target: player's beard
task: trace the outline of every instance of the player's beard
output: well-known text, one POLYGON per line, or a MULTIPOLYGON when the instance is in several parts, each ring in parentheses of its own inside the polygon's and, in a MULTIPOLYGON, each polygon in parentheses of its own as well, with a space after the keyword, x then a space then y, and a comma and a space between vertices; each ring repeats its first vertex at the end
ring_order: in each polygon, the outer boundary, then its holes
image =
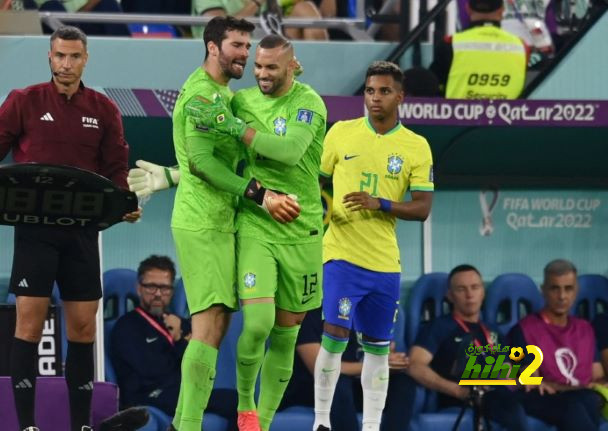
POLYGON ((261 79, 256 79, 260 90, 263 94, 272 95, 276 92, 283 87, 287 79, 286 73, 285 75, 271 79, 267 79, 269 86, 264 88, 260 83, 261 79))
POLYGON ((235 58, 226 57, 220 50, 220 54, 218 60, 221 68, 224 75, 230 79, 240 79, 244 73, 245 65, 245 60, 239 61, 235 58))
POLYGON ((160 301, 150 301, 144 304, 142 304, 144 309, 150 314, 157 317, 162 317, 162 316, 165 311, 165 306, 163 302, 162 304, 162 300, 160 301))

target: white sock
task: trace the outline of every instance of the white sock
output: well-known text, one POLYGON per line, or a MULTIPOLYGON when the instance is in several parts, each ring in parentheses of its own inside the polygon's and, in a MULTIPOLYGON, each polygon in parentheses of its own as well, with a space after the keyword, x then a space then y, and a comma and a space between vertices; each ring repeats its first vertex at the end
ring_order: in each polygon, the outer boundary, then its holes
POLYGON ((389 376, 388 355, 378 355, 365 352, 364 357, 361 378, 363 393, 363 406, 362 431, 379 431, 382 416, 382 412, 385 405, 389 380, 389 376))
POLYGON ((331 353, 321 346, 315 364, 314 376, 315 386, 315 419, 313 427, 313 431, 320 425, 330 428, 330 414, 331 406, 337 382, 339 378, 341 367, 341 353, 331 353))

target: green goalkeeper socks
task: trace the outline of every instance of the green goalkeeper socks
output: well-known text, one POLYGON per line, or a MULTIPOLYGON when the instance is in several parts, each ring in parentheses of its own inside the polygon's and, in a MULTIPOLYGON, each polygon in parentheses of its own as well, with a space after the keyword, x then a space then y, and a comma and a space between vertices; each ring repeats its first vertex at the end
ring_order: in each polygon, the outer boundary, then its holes
POLYGON ((258 414, 261 428, 265 431, 269 429, 273 417, 280 404, 284 393, 292 374, 295 348, 300 325, 285 327, 274 326, 270 335, 270 345, 263 362, 261 376, 261 388, 258 409, 258 414))
POLYGON ((275 303, 251 303, 243 306, 243 329, 237 343, 237 388, 239 401, 237 411, 248 411, 256 409, 254 396, 256 380, 264 357, 265 344, 268 337, 274 324, 275 314, 275 303))
POLYGON ((197 340, 192 339, 189 342, 182 360, 182 378, 180 391, 180 395, 182 403, 180 424, 176 428, 180 431, 201 431, 203 413, 207 405, 214 383, 218 350, 211 346, 197 340))

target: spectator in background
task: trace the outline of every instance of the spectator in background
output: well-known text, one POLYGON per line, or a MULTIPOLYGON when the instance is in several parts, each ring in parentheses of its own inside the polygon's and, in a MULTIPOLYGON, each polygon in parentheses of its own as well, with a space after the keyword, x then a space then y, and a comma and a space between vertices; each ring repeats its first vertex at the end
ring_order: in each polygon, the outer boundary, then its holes
POLYGON ((470 29, 455 34, 436 47, 433 62, 430 67, 438 78, 446 98, 469 99, 515 99, 520 95, 524 87, 527 61, 526 47, 520 38, 499 28, 504 10, 503 0, 469 0, 467 5, 471 19, 470 29))
MULTIPOLYGON (((314 368, 316 359, 320 349, 323 330, 321 308, 307 313, 298 336, 293 374, 282 401, 280 410, 296 405, 314 407, 314 368)), ((361 354, 355 333, 351 333, 348 345, 342 357, 340 376, 337 383, 330 414, 332 431, 358 431, 357 411, 361 411, 361 385, 359 380, 362 370, 361 354)), ((415 387, 408 383, 409 377, 405 373, 410 361, 404 352, 394 352, 394 342, 388 359, 391 370, 387 398, 380 431, 401 431, 411 418, 413 403, 403 402, 413 399, 415 387)))
MULTIPOLYGON (((323 18, 335 18, 338 14, 339 11, 342 12, 342 9, 345 9, 345 2, 341 2, 340 8, 335 0, 314 0, 314 4, 318 7, 320 13, 323 18)), ((346 11, 343 12, 346 13, 346 11)))
MULTIPOLYGON (((171 259, 165 256, 152 255, 139 264, 137 291, 140 301, 138 307, 119 318, 111 333, 111 360, 115 369, 120 389, 121 408, 139 405, 153 406, 165 412, 168 416, 173 416, 177 403, 181 379, 181 361, 190 337, 190 321, 169 312, 169 305, 174 294, 175 266, 171 259)), ((215 389, 212 394, 207 411, 226 417, 231 423, 230 430, 236 430, 236 391, 227 389, 215 389)))
POLYGON ((191 8, 191 0, 121 0, 120 4, 124 12, 131 13, 169 14, 180 14, 189 15, 191 8))
MULTIPOLYGON (((410 351, 410 374, 418 383, 431 390, 439 392, 438 403, 440 409, 457 406, 462 408, 470 397, 472 389, 468 386, 462 386, 458 384, 466 365, 467 359, 465 351, 471 343, 479 346, 505 344, 503 338, 497 331, 487 327, 481 320, 480 311, 485 294, 484 287, 479 271, 471 265, 459 265, 450 272, 448 279, 449 286, 446 298, 453 304, 453 314, 439 317, 427 324, 418 334, 414 345, 410 351)), ((485 392, 481 399, 481 407, 483 415, 509 430, 528 430, 524 409, 513 392, 499 386, 485 392)), ((481 354, 478 363, 482 362, 485 355, 481 354)))
MULTIPOLYGON (((27 9, 37 9, 43 11, 70 12, 102 12, 121 13, 123 12, 117 0, 23 0, 24 7, 27 9)), ((89 35, 97 35, 130 36, 130 32, 127 26, 123 24, 87 23, 76 23, 73 24, 89 35)))
POLYGON ((439 97, 441 96, 439 83, 437 78, 434 73, 427 69, 420 67, 413 67, 404 71, 404 92, 407 97, 439 97))
MULTIPOLYGON (((577 273, 576 267, 568 260, 558 259, 547 264, 544 269, 544 280, 541 288, 545 301, 544 307, 540 312, 526 316, 510 331, 511 345, 522 347, 526 353, 525 345, 534 345, 539 347, 543 353, 543 362, 534 375, 543 377, 541 385, 527 387, 521 399, 527 413, 557 427, 559 431, 574 430, 598 430, 603 399, 597 392, 587 388, 589 384, 601 378, 603 374, 600 363, 596 360, 596 346, 594 333, 590 323, 582 319, 569 315, 578 292, 577 273)), ((531 356, 526 356, 522 362, 522 368, 531 361, 531 356)))
MULTIPOLYGON (((277 0, 282 9, 283 16, 289 18, 302 18, 321 19, 325 17, 318 8, 322 6, 324 14, 336 14, 336 7, 335 0, 318 0, 314 1, 306 0, 277 0)), ((284 27, 283 34, 290 39, 313 40, 329 40, 328 30, 321 28, 302 28, 284 27)))
MULTIPOLYGON (((244 18, 254 16, 277 4, 282 10, 282 15, 291 18, 304 18, 321 19, 322 17, 315 3, 306 0, 192 0, 192 15, 197 16, 224 16, 231 15, 237 18, 244 18)), ((327 30, 323 29, 305 28, 285 28, 284 35, 290 39, 323 40, 328 40, 327 30)), ((192 26, 192 35, 196 38, 202 38, 203 26, 192 26)), ((324 6, 328 12, 332 9, 328 6, 324 6)))

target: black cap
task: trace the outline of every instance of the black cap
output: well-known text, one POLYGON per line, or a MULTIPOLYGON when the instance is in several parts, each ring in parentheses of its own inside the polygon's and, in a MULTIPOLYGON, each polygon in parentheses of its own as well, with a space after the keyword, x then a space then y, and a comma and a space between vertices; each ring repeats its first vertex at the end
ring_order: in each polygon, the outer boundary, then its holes
POLYGON ((497 10, 503 6, 503 0, 468 0, 470 8, 474 11, 484 13, 493 12, 497 10))

